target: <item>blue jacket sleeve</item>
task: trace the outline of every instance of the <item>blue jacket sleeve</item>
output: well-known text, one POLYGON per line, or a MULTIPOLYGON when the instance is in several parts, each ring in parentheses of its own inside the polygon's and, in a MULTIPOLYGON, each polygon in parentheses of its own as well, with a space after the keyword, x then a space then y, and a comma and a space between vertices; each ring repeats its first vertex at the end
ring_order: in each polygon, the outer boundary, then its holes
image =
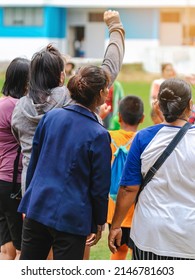
POLYGON ((97 225, 102 225, 106 222, 108 205, 108 196, 110 187, 111 173, 111 156, 110 139, 110 134, 106 131, 97 137, 93 144, 91 148, 91 159, 92 171, 90 192, 92 203, 93 220, 92 227, 92 232, 96 232, 97 225))

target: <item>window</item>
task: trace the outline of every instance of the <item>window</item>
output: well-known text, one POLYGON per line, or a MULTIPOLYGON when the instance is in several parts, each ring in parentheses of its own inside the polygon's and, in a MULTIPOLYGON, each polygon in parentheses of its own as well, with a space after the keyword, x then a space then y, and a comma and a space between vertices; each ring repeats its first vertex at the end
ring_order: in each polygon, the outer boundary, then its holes
POLYGON ((11 7, 13 8, 4 8, 4 25, 7 26, 42 26, 43 24, 43 9, 41 8, 21 8, 19 7, 15 8, 11 7))
POLYGON ((89 22, 103 22, 103 13, 89 13, 89 22))
POLYGON ((167 23, 165 22, 172 23, 176 23, 180 22, 180 13, 176 12, 162 12, 161 15, 161 22, 167 23))

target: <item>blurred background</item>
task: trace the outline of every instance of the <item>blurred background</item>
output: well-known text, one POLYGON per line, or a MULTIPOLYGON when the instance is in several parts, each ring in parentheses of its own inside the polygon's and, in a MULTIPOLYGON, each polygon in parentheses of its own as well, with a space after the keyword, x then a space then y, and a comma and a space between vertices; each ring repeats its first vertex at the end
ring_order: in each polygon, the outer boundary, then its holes
POLYGON ((30 59, 34 53, 49 43, 53 43, 62 53, 67 54, 74 58, 74 61, 79 63, 102 59, 103 54, 108 41, 108 33, 103 20, 103 14, 106 9, 115 9, 119 11, 126 33, 126 51, 124 60, 124 64, 133 63, 137 63, 141 64, 144 70, 153 73, 159 73, 161 64, 167 62, 173 63, 177 72, 186 74, 195 73, 195 0, 143 0, 103 0, 94 1, 84 0, 27 0, 0 0, 0 61, 5 62, 11 60, 17 56, 25 56, 30 59))

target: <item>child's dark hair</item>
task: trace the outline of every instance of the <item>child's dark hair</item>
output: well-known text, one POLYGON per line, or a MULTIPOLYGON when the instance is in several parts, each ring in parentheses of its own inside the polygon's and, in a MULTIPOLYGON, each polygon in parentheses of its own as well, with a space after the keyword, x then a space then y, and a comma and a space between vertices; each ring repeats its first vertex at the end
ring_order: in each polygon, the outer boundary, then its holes
POLYGON ((61 74, 64 70, 64 65, 65 61, 62 55, 56 48, 50 44, 39 52, 38 52, 33 55, 31 63, 31 70, 30 83, 29 94, 35 103, 44 103, 46 100, 48 95, 50 95, 51 89, 59 86, 60 82, 61 74))
POLYGON ((129 95, 125 97, 119 102, 119 112, 125 124, 134 125, 139 124, 143 116, 144 110, 144 106, 143 101, 138 97, 133 95, 129 95))
POLYGON ((84 66, 80 68, 79 68, 76 74, 68 81, 67 88, 69 89, 71 96, 76 102, 81 104, 87 107, 95 103, 100 97, 100 91, 105 89, 109 84, 110 80, 108 72, 103 69, 103 68, 96 66, 84 66))
POLYGON ((189 102, 192 96, 191 89, 190 85, 185 81, 181 79, 175 78, 165 80, 160 87, 158 96, 159 104, 161 110, 164 116, 166 121, 169 123, 173 122, 179 118, 182 114, 185 109, 189 107, 189 102))
POLYGON ((5 77, 5 81, 3 85, 2 90, 3 95, 8 96, 19 99, 27 93, 28 85, 29 81, 30 61, 27 59, 18 57, 11 61, 6 71, 5 77))

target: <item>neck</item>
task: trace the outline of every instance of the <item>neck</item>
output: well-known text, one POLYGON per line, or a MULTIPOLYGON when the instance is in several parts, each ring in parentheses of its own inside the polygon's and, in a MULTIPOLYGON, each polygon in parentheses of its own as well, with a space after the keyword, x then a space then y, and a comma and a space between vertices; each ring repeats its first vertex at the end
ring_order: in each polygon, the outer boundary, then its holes
POLYGON ((120 124, 121 129, 125 131, 131 131, 136 132, 137 130, 137 125, 129 125, 122 122, 120 124))
POLYGON ((177 126, 183 126, 187 121, 188 123, 188 119, 186 118, 179 118, 173 122, 169 123, 165 121, 163 123, 168 125, 177 126))
POLYGON ((188 119, 186 118, 184 118, 180 117, 182 118, 178 118, 178 120, 182 120, 188 122, 188 119))

